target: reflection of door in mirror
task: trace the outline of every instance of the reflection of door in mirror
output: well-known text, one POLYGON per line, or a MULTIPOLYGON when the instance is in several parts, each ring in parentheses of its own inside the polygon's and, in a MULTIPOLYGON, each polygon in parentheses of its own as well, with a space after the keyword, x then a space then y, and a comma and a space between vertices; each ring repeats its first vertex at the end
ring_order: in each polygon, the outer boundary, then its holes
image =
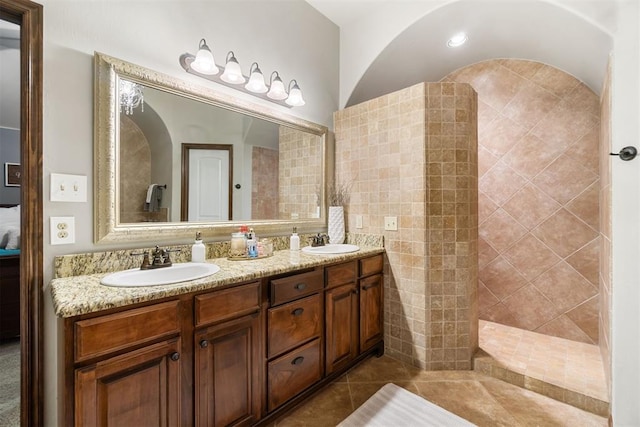
POLYGON ((233 174, 233 146, 225 144, 192 144, 182 143, 182 178, 181 201, 181 220, 205 222, 218 221, 227 221, 232 219, 232 208, 233 204, 231 186, 233 174))

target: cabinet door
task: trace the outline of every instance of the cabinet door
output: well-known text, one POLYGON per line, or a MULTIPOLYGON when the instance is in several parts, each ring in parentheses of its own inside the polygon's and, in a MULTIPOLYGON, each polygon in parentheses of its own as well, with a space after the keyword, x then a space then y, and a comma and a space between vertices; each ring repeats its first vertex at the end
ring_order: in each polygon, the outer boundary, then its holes
POLYGON ((326 291, 326 372, 328 374, 343 367, 356 357, 359 349, 358 342, 358 291, 355 283, 352 283, 331 289, 326 291))
POLYGON ((260 410, 259 369, 259 317, 256 313, 201 330, 195 334, 195 363, 194 367, 195 383, 196 426, 213 426, 250 425, 258 419, 260 410))
POLYGON ((360 280, 360 352, 364 352, 379 342, 383 336, 383 274, 377 274, 360 280))
POLYGON ((96 363, 86 367, 75 370, 75 426, 174 426, 180 424, 180 379, 181 375, 180 346, 180 338, 175 338, 96 363))

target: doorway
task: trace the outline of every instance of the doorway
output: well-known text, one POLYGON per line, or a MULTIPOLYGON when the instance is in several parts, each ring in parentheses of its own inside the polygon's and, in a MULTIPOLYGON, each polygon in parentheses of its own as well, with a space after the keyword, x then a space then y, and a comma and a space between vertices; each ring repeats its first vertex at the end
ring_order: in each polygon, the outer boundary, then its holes
POLYGON ((0 0, 0 19, 18 25, 20 29, 20 149, 20 162, 22 169, 20 188, 20 234, 21 238, 20 251, 20 365, 20 426, 34 426, 43 425, 43 369, 42 360, 43 338, 41 333, 43 269, 42 176, 42 51, 43 9, 41 5, 25 0, 0 0))
POLYGON ((181 204, 181 221, 227 221, 232 219, 232 194, 231 187, 233 172, 233 146, 225 144, 192 144, 182 143, 182 175, 181 204))

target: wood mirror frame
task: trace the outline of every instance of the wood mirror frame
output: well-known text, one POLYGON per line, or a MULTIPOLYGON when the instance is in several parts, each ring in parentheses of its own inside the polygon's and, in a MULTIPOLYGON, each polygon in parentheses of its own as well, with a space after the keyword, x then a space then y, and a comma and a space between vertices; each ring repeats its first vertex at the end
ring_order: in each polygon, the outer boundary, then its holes
POLYGON ((327 217, 326 190, 327 177, 332 176, 333 154, 332 140, 326 127, 293 116, 287 113, 207 88, 96 52, 94 56, 95 63, 94 154, 94 242, 101 243, 136 241, 162 241, 192 238, 196 231, 201 231, 204 237, 221 239, 226 238, 242 224, 248 224, 264 235, 282 235, 290 233, 293 225, 302 233, 313 233, 325 230, 327 217), (191 99, 272 122, 319 136, 322 146, 322 184, 319 190, 320 208, 320 218, 287 220, 251 220, 220 222, 120 223, 119 218, 118 129, 119 114, 117 110, 118 84, 121 78, 191 99))
POLYGON ((42 121, 43 49, 43 7, 39 4, 24 0, 0 0, 0 18, 20 25, 20 74, 21 96, 20 119, 21 123, 20 152, 23 171, 20 194, 21 200, 21 237, 20 287, 21 382, 20 405, 21 426, 44 426, 43 407, 43 328, 42 324, 43 302, 43 210, 42 197, 43 179, 42 156, 42 121))

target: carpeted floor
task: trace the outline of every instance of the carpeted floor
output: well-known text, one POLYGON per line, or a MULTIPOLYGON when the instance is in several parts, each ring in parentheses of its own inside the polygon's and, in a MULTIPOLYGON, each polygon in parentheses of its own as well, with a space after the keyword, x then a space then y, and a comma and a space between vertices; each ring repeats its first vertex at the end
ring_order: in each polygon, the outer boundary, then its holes
POLYGON ((20 427, 20 342, 17 340, 0 344, 0 427, 20 427))

